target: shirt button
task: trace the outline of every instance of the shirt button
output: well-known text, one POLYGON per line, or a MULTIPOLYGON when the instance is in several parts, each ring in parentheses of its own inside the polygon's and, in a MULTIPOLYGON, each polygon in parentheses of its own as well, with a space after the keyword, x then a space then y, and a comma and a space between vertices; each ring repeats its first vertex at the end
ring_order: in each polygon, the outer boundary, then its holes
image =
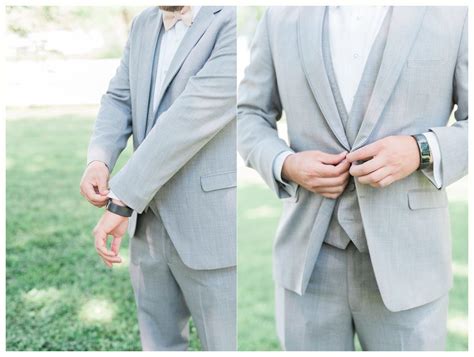
POLYGON ((357 53, 353 54, 353 58, 356 59, 360 58, 359 57, 359 55, 360 54, 357 53))

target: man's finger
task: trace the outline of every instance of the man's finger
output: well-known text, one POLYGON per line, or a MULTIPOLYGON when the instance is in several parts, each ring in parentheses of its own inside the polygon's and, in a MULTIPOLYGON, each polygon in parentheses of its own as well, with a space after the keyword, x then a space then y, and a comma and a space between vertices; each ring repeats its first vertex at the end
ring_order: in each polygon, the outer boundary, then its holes
POLYGON ((326 165, 326 164, 319 163, 317 168, 318 176, 321 177, 331 178, 339 176, 348 171, 350 164, 347 160, 343 159, 345 160, 342 161, 336 166, 330 164, 326 165))
POLYGON ((106 244, 107 242, 107 235, 108 234, 103 231, 96 231, 94 232, 95 240, 95 245, 96 249, 99 253, 103 253, 106 256, 114 256, 116 255, 112 252, 107 250, 106 244))
POLYGON ((344 191, 345 185, 339 185, 341 186, 325 187, 324 187, 319 190, 318 189, 318 193, 323 194, 333 194, 337 193, 341 194, 344 191))
POLYGON ((352 176, 358 177, 367 175, 383 167, 384 166, 383 161, 380 157, 374 157, 374 158, 362 164, 357 164, 353 163, 351 166, 350 171, 349 171, 352 176))
POLYGON ((347 172, 339 176, 333 177, 320 177, 314 180, 314 187, 331 187, 340 186, 347 182, 349 178, 349 173, 347 172))
POLYGON ((122 237, 118 237, 114 237, 111 245, 111 249, 114 254, 118 256, 120 248, 122 237))
POLYGON ((347 152, 344 151, 344 152, 335 155, 322 152, 319 153, 319 158, 322 163, 327 164, 336 165, 340 163, 346 156, 347 152))
POLYGON ((89 200, 89 202, 95 205, 100 205, 98 204, 102 205, 106 203, 107 203, 108 199, 108 197, 100 196, 99 197, 99 198, 91 200, 89 200))
POLYGON ((102 207, 104 207, 105 206, 107 202, 105 201, 103 202, 99 202, 89 201, 90 203, 99 208, 102 207))
POLYGON ((394 176, 393 175, 389 175, 377 183, 377 186, 381 188, 388 186, 394 182, 395 180, 394 176))
POLYGON ((107 267, 111 268, 113 267, 112 263, 109 262, 103 258, 102 259, 102 260, 107 267))
POLYGON ((97 196, 97 197, 89 201, 92 203, 99 204, 107 203, 107 202, 109 199, 109 197, 100 195, 97 196))
POLYGON ((108 256, 104 255, 101 251, 97 251, 98 255, 104 260, 110 263, 121 263, 122 261, 122 259, 120 257, 116 256, 108 256))
POLYGON ((377 141, 373 143, 366 146, 356 150, 348 154, 347 154, 346 158, 350 163, 361 160, 366 160, 370 159, 375 156, 380 150, 380 145, 377 141))
POLYGON ((94 203, 99 203, 106 202, 109 198, 100 194, 96 193, 94 186, 90 183, 86 184, 82 189, 83 194, 84 194, 89 202, 94 203))
POLYGON ((359 177, 358 181, 363 184, 372 184, 377 183, 382 180, 386 177, 390 175, 390 170, 386 167, 382 167, 382 168, 371 173, 367 175, 359 177))
POLYGON ((108 186, 107 178, 105 177, 98 177, 97 180, 97 186, 99 194, 103 196, 107 196, 109 192, 107 185, 108 186))
POLYGON ((344 159, 344 160, 340 162, 336 167, 335 165, 336 171, 338 176, 343 174, 347 172, 348 172, 349 168, 350 168, 351 164, 348 160, 344 159))

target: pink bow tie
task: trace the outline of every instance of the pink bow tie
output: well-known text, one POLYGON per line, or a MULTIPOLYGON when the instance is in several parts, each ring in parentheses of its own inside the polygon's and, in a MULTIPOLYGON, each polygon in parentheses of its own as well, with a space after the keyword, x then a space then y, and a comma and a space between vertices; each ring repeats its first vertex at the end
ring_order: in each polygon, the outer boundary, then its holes
POLYGON ((172 28, 178 21, 182 21, 186 26, 190 27, 193 21, 193 17, 192 10, 190 6, 185 6, 179 11, 172 12, 163 10, 163 23, 166 31, 172 28))

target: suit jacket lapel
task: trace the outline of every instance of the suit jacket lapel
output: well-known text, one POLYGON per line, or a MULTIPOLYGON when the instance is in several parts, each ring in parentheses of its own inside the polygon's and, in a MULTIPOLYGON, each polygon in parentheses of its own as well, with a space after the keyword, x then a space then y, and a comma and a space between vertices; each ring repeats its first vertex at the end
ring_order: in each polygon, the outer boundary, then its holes
POLYGON ((215 13, 221 10, 221 7, 203 6, 193 21, 193 23, 186 33, 173 59, 160 91, 158 98, 158 108, 163 96, 171 82, 181 67, 189 53, 205 32, 211 23, 215 13))
POLYGON ((365 144, 381 116, 386 105, 394 89, 415 40, 418 34, 426 9, 425 7, 394 7, 385 49, 380 68, 372 94, 361 126, 354 142, 352 150, 356 150, 365 144))
POLYGON ((330 128, 340 143, 346 150, 350 150, 350 146, 346 136, 342 122, 340 118, 330 85, 323 58, 322 49, 322 39, 323 23, 325 7, 301 7, 299 11, 298 32, 298 48, 300 53, 300 57, 305 75, 312 92, 321 111, 330 128))
POLYGON ((137 105, 137 124, 138 142, 141 142, 144 138, 146 134, 146 125, 150 102, 151 82, 153 75, 152 71, 153 71, 154 58, 159 34, 162 27, 162 16, 157 6, 152 16, 149 17, 146 24, 144 24, 141 40, 140 55, 138 66, 139 66, 137 82, 137 97, 142 105, 137 105), (150 37, 146 34, 153 34, 151 42, 150 37), (143 100, 142 98, 147 98, 143 100))

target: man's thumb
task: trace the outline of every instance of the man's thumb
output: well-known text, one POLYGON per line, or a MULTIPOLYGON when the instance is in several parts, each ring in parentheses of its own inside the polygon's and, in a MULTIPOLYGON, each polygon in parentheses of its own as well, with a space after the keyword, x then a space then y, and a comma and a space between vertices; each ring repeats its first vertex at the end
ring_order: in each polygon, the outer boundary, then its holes
POLYGON ((103 178, 104 179, 99 179, 98 184, 98 189, 100 194, 103 195, 108 195, 109 192, 107 183, 107 179, 103 178))

